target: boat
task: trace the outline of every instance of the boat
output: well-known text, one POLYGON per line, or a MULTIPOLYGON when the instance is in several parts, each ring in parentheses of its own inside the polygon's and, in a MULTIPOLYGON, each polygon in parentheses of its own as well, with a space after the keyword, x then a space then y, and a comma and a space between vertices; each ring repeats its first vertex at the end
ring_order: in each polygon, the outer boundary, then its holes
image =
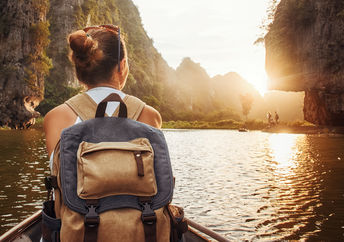
POLYGON ((248 132, 248 129, 244 128, 239 128, 238 131, 241 132, 248 132))
MULTIPOLYGON (((39 242, 41 238, 41 222, 42 218, 41 213, 41 209, 35 213, 9 230, 0 237, 0 242, 39 242)), ((208 238, 211 238, 221 242, 226 242, 230 241, 217 233, 187 218, 188 226, 188 231, 184 235, 184 242, 207 242, 212 241, 208 238)))

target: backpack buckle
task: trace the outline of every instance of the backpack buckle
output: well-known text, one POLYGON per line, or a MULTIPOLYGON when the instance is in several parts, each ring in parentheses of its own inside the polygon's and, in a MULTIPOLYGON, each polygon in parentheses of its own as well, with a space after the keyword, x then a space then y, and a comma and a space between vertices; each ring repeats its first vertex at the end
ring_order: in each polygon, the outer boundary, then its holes
POLYGON ((141 208, 142 206, 142 211, 141 218, 142 222, 148 224, 153 224, 155 223, 157 219, 156 214, 152 208, 151 207, 151 203, 149 202, 143 201, 145 202, 140 202, 141 208))
POLYGON ((56 189, 57 187, 58 189, 57 178, 56 176, 48 176, 44 178, 44 180, 45 186, 47 190, 52 190, 52 188, 56 189))
POLYGON ((86 226, 91 227, 95 227, 99 225, 100 219, 98 214, 96 211, 96 210, 98 206, 98 201, 94 201, 86 200, 87 204, 88 212, 85 216, 84 222, 86 226))
POLYGON ((54 189, 58 188, 57 177, 55 176, 48 176, 44 178, 44 181, 47 192, 47 200, 50 200, 50 197, 52 193, 52 189, 54 188, 54 189))

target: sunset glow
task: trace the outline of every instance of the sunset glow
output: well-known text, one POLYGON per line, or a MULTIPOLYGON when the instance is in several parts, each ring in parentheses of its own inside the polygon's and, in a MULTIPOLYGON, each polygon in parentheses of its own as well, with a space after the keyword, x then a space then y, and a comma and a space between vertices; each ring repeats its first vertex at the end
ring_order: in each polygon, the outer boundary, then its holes
POLYGON ((242 74, 243 78, 250 82, 257 90, 260 94, 260 95, 264 96, 264 94, 268 91, 267 88, 267 83, 268 77, 266 73, 261 71, 262 68, 264 71, 264 67, 259 67, 251 66, 247 68, 247 72, 246 72, 242 74))
POLYGON ((152 38, 155 46, 171 67, 176 68, 184 57, 189 57, 203 67, 211 77, 219 74, 223 75, 229 72, 236 72, 243 77, 255 87, 262 96, 267 91, 266 84, 267 79, 264 67, 265 65, 265 50, 263 45, 254 45, 254 42, 261 36, 263 32, 260 27, 266 16, 269 0, 245 0, 241 1, 233 0, 219 0, 211 4, 207 1, 199 0, 181 1, 183 0, 168 0, 164 1, 152 0, 133 0, 138 7, 142 20, 144 26, 150 38, 152 38))

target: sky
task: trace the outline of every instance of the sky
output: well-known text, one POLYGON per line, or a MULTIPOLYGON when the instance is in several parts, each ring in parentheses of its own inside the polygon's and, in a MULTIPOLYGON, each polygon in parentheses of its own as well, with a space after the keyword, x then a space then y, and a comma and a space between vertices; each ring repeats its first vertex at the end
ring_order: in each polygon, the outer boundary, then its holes
POLYGON ((219 74, 223 75, 229 72, 236 72, 256 87, 258 91, 262 94, 266 91, 267 76, 265 72, 265 50, 262 44, 254 45, 255 40, 262 35, 263 31, 259 28, 266 17, 269 0, 133 0, 134 4, 138 7, 144 27, 149 37, 153 39, 154 45, 171 67, 177 68, 184 57, 189 57, 195 62, 199 63, 207 72, 212 77, 219 74))

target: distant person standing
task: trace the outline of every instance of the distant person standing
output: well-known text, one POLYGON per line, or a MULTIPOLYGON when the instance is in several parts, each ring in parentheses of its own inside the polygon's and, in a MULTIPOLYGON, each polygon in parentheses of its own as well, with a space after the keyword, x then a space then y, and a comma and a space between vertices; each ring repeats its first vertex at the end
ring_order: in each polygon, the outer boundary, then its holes
POLYGON ((277 112, 275 110, 275 123, 278 124, 279 122, 279 116, 277 112))
POLYGON ((267 114, 268 123, 270 126, 273 122, 272 115, 269 111, 267 114))

